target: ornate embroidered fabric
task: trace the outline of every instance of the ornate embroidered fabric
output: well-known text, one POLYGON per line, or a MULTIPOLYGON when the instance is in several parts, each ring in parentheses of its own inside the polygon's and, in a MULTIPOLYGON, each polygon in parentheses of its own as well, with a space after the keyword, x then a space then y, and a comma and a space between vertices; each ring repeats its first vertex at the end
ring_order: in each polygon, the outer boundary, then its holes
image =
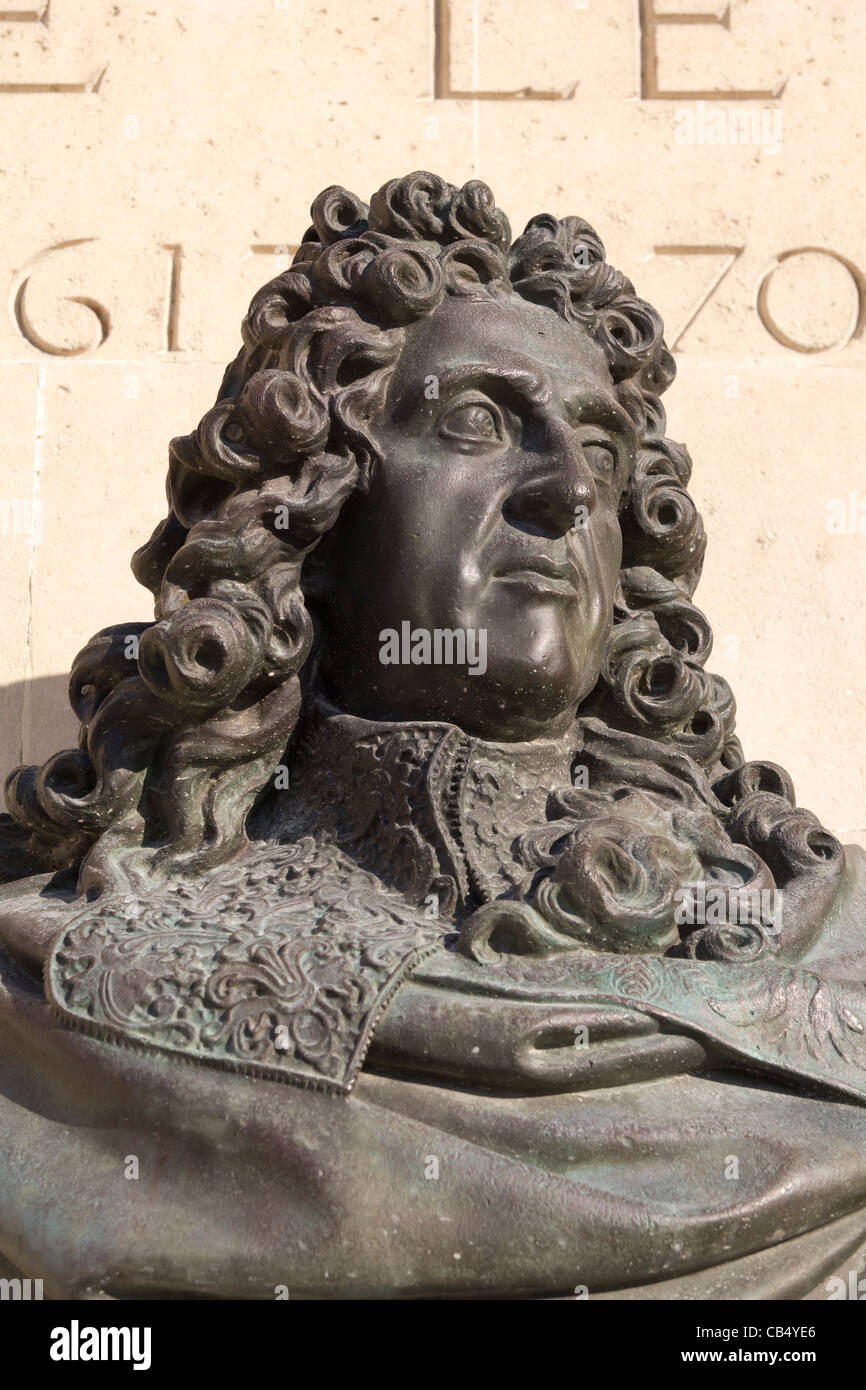
POLYGON ((479 994, 502 993, 537 999, 604 999, 642 1009, 755 1065, 821 1082, 866 1099, 866 1038, 862 986, 830 981, 807 970, 764 960, 745 965, 573 948, 548 955, 506 956, 485 967, 450 954, 448 937, 481 901, 518 897, 533 874, 514 857, 515 840, 533 827, 544 827, 551 791, 569 783, 579 734, 558 744, 555 759, 536 745, 487 746, 448 725, 376 724, 318 709, 312 712, 292 753, 292 787, 261 810, 249 826, 255 839, 242 856, 200 881, 178 882, 154 900, 106 898, 82 907, 56 940, 46 968, 47 994, 66 1019, 98 1035, 336 1091, 349 1091, 385 1005, 402 980, 430 955, 416 977, 479 994))
POLYGON ((46 993, 67 1019, 108 1038, 163 1048, 210 1062, 333 1090, 348 1092, 360 1066, 379 1013, 408 968, 443 940, 442 924, 428 920, 350 860, 306 837, 294 845, 257 847, 197 888, 182 883, 155 902, 106 898, 82 910, 56 941, 46 968, 46 993))
MULTIPOLYGON (((443 945, 455 911, 503 892, 522 873, 510 854, 511 840, 531 822, 543 822, 547 791, 536 775, 546 753, 533 747, 518 751, 514 774, 507 767, 513 751, 480 745, 449 725, 376 725, 319 709, 310 713, 293 755, 291 788, 250 830, 264 840, 202 882, 179 882, 156 900, 105 898, 82 909, 56 940, 46 970, 46 990, 65 1017, 99 1035, 163 1048, 208 1061, 336 1090, 350 1090, 380 1015, 394 989, 422 956, 443 945)), ((568 779, 569 750, 563 746, 557 771, 568 779)))

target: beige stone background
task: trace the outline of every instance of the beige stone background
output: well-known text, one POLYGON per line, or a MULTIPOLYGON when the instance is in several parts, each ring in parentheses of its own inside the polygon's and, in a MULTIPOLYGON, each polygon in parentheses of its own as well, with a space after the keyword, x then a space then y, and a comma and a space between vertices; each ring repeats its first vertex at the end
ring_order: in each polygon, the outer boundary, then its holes
POLYGON ((866 377, 866 183, 864 172, 866 13, 859 0, 732 0, 726 13, 700 0, 430 0, 0 0, 0 274, 8 307, 0 316, 2 427, 0 450, 0 772, 75 743, 75 724, 65 702, 65 672, 82 643, 102 625, 151 617, 148 594, 130 576, 128 557, 162 516, 167 440, 192 428, 214 397, 251 292, 279 269, 307 226, 309 202, 324 185, 342 182, 366 198, 389 176, 429 167, 456 183, 482 176, 518 231, 533 212, 580 213, 599 229, 611 259, 663 313, 680 372, 666 399, 671 435, 688 443, 696 465, 692 489, 709 525, 710 547, 698 599, 716 630, 713 664, 734 685, 746 755, 775 759, 792 773, 800 799, 845 839, 866 842, 866 647, 862 588, 866 550, 866 475, 862 455, 866 377), (756 119, 748 143, 730 142, 729 118, 756 119))

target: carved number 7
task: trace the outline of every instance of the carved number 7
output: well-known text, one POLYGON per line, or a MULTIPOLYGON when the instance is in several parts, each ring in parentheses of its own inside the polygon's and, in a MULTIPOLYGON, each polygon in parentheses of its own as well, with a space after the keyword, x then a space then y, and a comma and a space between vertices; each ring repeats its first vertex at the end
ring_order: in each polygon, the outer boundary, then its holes
MULTIPOLYGON (((808 245, 793 248, 778 254, 762 274, 756 295, 755 308, 762 325, 774 340, 787 349, 804 354, 809 354, 844 348, 853 339, 861 337, 866 329, 866 276, 854 262, 830 248, 808 245), (771 315, 768 300, 770 281, 780 265, 794 256, 820 255, 840 264, 848 271, 856 291, 856 307, 848 327, 837 339, 820 344, 806 344, 796 341, 779 326, 771 315)), ((686 245, 665 245, 653 247, 654 254, 678 256, 693 255, 724 255, 728 258, 687 320, 670 344, 671 350, 676 350, 686 333, 745 248, 719 245, 692 246, 686 245)))
POLYGON ((731 269, 745 248, 744 246, 707 245, 703 246, 676 245, 654 246, 653 251, 656 255, 684 256, 689 255, 725 255, 729 257, 718 273, 684 325, 680 329, 673 341, 669 345, 672 352, 676 350, 685 334, 692 325, 700 312, 731 269))

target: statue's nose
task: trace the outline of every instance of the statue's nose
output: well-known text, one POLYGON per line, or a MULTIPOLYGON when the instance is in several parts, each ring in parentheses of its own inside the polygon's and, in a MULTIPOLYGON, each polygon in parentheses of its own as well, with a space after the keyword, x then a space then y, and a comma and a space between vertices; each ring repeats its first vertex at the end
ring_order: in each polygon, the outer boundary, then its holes
POLYGON ((538 453, 523 455, 524 470, 518 484, 509 497, 505 507, 506 517, 514 523, 548 536, 561 536, 585 519, 594 510, 598 491, 574 429, 561 419, 546 422, 544 446, 538 453))

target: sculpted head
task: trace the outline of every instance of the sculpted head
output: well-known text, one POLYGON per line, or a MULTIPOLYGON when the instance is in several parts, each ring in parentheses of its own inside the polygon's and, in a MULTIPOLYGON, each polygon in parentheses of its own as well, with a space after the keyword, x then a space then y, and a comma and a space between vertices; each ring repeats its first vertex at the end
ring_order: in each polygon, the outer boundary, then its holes
MULTIPOLYGON (((81 884, 101 884, 132 851, 152 869, 200 868, 230 856, 243 841, 247 814, 287 749, 304 702, 319 693, 343 711, 374 719, 447 721, 490 741, 555 737, 579 719, 612 732, 630 768, 629 736, 693 769, 710 814, 723 818, 756 793, 790 813, 792 796, 784 773, 747 774, 733 728, 734 702, 725 682, 703 670, 712 640, 707 622, 691 602, 705 549, 702 523, 686 490, 691 465, 685 449, 667 438, 660 396, 675 374, 658 315, 606 261, 599 236, 580 218, 534 217, 516 242, 487 185, 474 181, 459 189, 431 174, 417 173, 385 183, 368 204, 336 186, 321 193, 292 267, 255 295, 243 327, 243 348, 226 372, 216 403, 193 433, 170 445, 167 517, 133 559, 134 574, 155 594, 155 622, 107 629, 87 644, 71 670, 70 699, 83 725, 81 747, 13 774, 6 787, 19 867, 86 865, 81 884), (465 660, 436 660, 423 645, 437 634, 465 635, 465 660), (387 633, 411 638, 395 662, 387 633), (130 633, 139 636, 137 663, 127 659, 130 633)), ((769 834, 765 823, 743 817, 743 839, 756 845, 769 834)))
POLYGON ((320 576, 316 611, 320 618, 323 684, 335 705, 375 719, 445 719, 487 739, 524 739, 566 728, 580 702, 596 684, 610 631, 622 549, 617 513, 634 464, 637 430, 618 401, 604 354, 584 330, 512 294, 445 299, 431 314, 410 326, 381 403, 367 425, 378 455, 367 486, 345 504, 334 527, 310 559, 311 578, 320 576), (424 648, 424 633, 466 632, 469 648, 466 662, 434 660, 424 648), (413 664, 405 665, 396 642, 407 621, 416 637, 413 664), (394 653, 383 649, 382 632, 393 633, 394 653))

